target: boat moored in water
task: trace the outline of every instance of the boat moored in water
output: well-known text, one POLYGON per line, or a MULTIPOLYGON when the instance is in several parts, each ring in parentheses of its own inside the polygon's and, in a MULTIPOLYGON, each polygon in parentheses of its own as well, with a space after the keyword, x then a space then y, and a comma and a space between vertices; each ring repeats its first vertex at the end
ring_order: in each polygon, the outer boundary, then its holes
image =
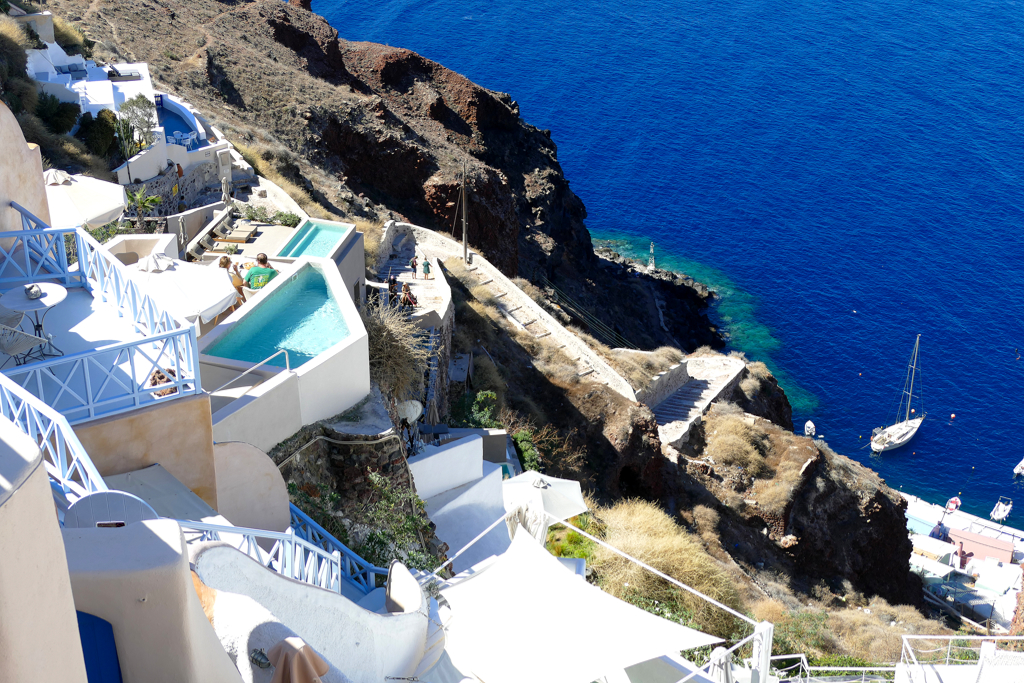
POLYGON ((912 439, 920 427, 926 415, 923 411, 920 416, 916 416, 916 410, 911 407, 914 396, 913 391, 918 372, 917 364, 918 358, 920 335, 917 335, 911 359, 908 365, 907 376, 896 415, 896 421, 888 426, 877 428, 873 431, 870 443, 872 451, 876 453, 895 449, 904 445, 912 439))

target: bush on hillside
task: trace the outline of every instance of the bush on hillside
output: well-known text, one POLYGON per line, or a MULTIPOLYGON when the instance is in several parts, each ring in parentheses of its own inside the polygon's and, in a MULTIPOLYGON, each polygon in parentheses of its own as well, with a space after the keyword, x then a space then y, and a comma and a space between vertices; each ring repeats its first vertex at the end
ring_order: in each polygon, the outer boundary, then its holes
POLYGON ((35 111, 37 115, 51 132, 57 135, 63 135, 69 132, 74 126, 81 112, 80 106, 76 103, 61 102, 56 96, 46 93, 41 93, 38 98, 38 102, 35 111))
MULTIPOLYGON (((702 593, 739 611, 743 610, 742 601, 733 581, 722 566, 706 552, 699 541, 674 522, 670 516, 653 503, 639 500, 627 500, 595 511, 597 517, 605 526, 605 539, 609 544, 702 593)), ((729 639, 742 628, 742 624, 728 613, 662 579, 636 564, 602 547, 597 547, 592 564, 602 588, 607 592, 662 616, 729 639)))
POLYGON ((412 396, 421 386, 428 359, 428 352, 420 341, 421 330, 395 307, 383 306, 378 303, 370 303, 361 309, 360 314, 368 335, 370 375, 371 380, 377 384, 385 395, 400 401, 412 396))
POLYGON ((116 130, 116 116, 112 111, 104 109, 94 118, 92 114, 88 112, 82 115, 79 121, 79 129, 76 136, 79 140, 83 141, 92 153, 102 157, 106 157, 113 147, 116 130))
POLYGON ((292 228, 297 227, 301 220, 298 215, 290 212, 277 211, 272 217, 273 222, 292 228))
POLYGON ((35 83, 28 79, 16 78, 10 80, 6 87, 5 99, 9 107, 13 113, 30 112, 34 112, 38 102, 38 91, 35 83))
POLYGON ((26 73, 27 57, 25 50, 31 48, 32 44, 27 34, 19 23, 12 18, 4 14, 0 14, 0 86, 5 86, 14 78, 24 79, 26 73))
POLYGON ((86 57, 91 57, 91 49, 93 42, 88 40, 80 30, 73 24, 69 21, 58 15, 53 15, 53 23, 55 42, 70 55, 74 55, 81 54, 86 57))
POLYGON ((706 454, 717 463, 742 466, 751 476, 763 476, 771 472, 765 460, 771 446, 769 436, 755 425, 748 424, 747 419, 742 414, 720 410, 709 413, 705 422, 705 436, 707 443, 706 454))

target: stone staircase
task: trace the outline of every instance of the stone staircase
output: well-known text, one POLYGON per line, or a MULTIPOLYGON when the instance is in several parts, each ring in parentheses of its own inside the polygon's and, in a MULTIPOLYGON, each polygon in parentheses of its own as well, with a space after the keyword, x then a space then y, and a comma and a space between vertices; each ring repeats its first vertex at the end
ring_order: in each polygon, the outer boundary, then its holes
POLYGON ((439 317, 443 317, 446 301, 437 288, 437 272, 436 263, 431 263, 432 269, 431 274, 434 279, 423 279, 422 264, 415 275, 409 264, 414 254, 418 256, 421 265, 426 254, 417 249, 412 237, 403 235, 393 243, 389 258, 378 270, 379 277, 384 280, 392 276, 397 277, 399 296, 403 284, 408 283, 419 305, 410 316, 413 321, 431 311, 435 311, 439 317))
POLYGON ((713 402, 720 397, 738 381, 745 367, 744 361, 726 356, 694 357, 685 359, 689 380, 673 393, 652 408, 656 418, 662 443, 677 448, 688 441, 691 429, 696 425, 713 402))

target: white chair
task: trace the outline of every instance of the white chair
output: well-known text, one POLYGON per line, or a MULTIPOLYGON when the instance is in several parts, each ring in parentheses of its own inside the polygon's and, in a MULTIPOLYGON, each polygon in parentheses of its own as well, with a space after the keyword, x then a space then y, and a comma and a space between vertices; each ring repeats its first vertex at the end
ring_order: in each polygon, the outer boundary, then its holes
POLYGON ((0 304, 0 325, 11 328, 19 328, 24 317, 24 313, 20 311, 15 311, 4 307, 0 304))
POLYGON ((22 365, 30 351, 48 343, 47 339, 26 333, 16 328, 0 325, 0 352, 6 354, 11 357, 2 364, 0 368, 6 365, 10 358, 14 359, 17 365, 22 365))
POLYGON ((186 145, 187 149, 191 150, 193 146, 198 145, 198 133, 195 131, 191 131, 187 136, 186 141, 186 145))
POLYGON ((245 300, 248 301, 252 300, 261 290, 252 289, 248 287, 244 286, 242 287, 245 300))

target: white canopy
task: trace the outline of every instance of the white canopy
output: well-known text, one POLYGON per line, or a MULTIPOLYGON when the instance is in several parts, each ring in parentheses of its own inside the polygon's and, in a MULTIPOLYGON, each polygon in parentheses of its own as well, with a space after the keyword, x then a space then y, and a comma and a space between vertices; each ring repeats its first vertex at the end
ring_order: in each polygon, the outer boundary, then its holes
POLYGON ((667 653, 718 643, 722 640, 661 618, 619 600, 571 573, 527 533, 517 533, 508 550, 483 571, 441 591, 452 608, 446 650, 455 666, 487 683, 589 683, 600 677, 667 653), (512 645, 509 634, 518 634, 512 645))
POLYGON ((44 173, 45 190, 49 207, 51 227, 66 228, 86 226, 97 227, 117 219, 122 215, 127 204, 127 196, 123 186, 81 175, 70 175, 63 171, 52 169, 44 173))
POLYGON ((138 266, 149 267, 152 260, 148 258, 126 268, 130 277, 169 311, 176 316, 192 322, 201 317, 202 321, 208 323, 234 304, 238 296, 225 270, 214 265, 205 266, 176 260, 158 260, 159 271, 143 271, 138 266))
POLYGON ((580 482, 552 477, 528 470, 513 478, 503 482, 503 496, 506 512, 510 512, 521 506, 537 510, 543 510, 558 519, 563 521, 587 511, 588 508, 583 498, 580 482))

